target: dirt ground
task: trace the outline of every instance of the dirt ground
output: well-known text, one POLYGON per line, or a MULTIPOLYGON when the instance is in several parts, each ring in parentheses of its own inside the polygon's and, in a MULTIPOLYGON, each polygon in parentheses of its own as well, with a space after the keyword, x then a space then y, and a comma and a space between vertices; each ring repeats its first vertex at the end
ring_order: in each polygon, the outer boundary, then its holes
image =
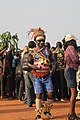
MULTIPOLYGON (((23 101, 13 100, 9 100, 5 99, 1 100, 0 98, 0 120, 35 120, 35 105, 34 103, 32 108, 31 106, 30 109, 25 103, 24 105, 23 101)), ((54 116, 54 120, 67 120, 67 115, 69 111, 69 101, 64 101, 66 102, 53 102, 53 106, 51 111, 54 116)), ((80 101, 77 101, 76 106, 76 111, 79 116, 80 114, 80 101)), ((42 118, 45 120, 49 120, 46 116, 42 114, 42 118)))

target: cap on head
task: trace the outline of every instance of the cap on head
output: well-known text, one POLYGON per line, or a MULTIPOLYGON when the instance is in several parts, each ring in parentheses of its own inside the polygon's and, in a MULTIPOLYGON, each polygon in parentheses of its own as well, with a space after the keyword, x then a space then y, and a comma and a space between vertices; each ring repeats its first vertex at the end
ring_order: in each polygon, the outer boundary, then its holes
POLYGON ((76 42, 77 38, 73 35, 71 34, 67 34, 64 38, 65 38, 65 42, 72 41, 70 40, 75 40, 76 42))

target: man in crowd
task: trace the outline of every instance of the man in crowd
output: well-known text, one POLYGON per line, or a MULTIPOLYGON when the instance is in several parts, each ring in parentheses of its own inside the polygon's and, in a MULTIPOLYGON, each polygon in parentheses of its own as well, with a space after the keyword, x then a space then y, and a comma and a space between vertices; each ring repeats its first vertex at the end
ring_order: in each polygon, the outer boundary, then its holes
POLYGON ((33 53, 34 63, 33 65, 29 64, 27 65, 33 69, 32 71, 34 78, 34 86, 36 97, 36 120, 44 120, 41 118, 42 108, 41 99, 43 91, 43 85, 44 85, 47 92, 47 101, 44 106, 43 110, 44 114, 50 118, 53 118, 52 114, 50 113, 50 109, 52 105, 53 101, 53 87, 50 74, 50 63, 52 60, 52 54, 50 50, 48 48, 46 51, 45 44, 45 38, 46 40, 45 32, 40 28, 35 28, 37 29, 33 29, 29 32, 33 33, 32 36, 32 37, 36 43, 37 47, 35 48, 33 53))
POLYGON ((28 64, 26 63, 33 64, 33 59, 30 59, 34 57, 31 55, 31 54, 34 47, 36 47, 36 45, 34 41, 29 41, 28 46, 28 48, 26 52, 24 52, 23 57, 21 62, 22 66, 21 64, 22 68, 22 70, 24 78, 25 83, 24 81, 25 85, 25 95, 24 102, 26 105, 27 103, 29 107, 32 107, 32 105, 34 102, 35 95, 34 94, 33 80, 33 75, 31 71, 32 69, 26 65, 28 64))

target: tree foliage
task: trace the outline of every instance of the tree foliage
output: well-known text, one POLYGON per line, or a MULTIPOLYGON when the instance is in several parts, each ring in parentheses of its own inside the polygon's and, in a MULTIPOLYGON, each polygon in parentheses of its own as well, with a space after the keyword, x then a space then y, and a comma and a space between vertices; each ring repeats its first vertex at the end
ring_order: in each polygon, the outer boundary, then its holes
POLYGON ((14 35, 10 35, 12 34, 8 31, 6 32, 5 32, 1 34, 0 35, 0 50, 2 50, 5 46, 9 47, 13 50, 17 51, 18 49, 18 43, 19 39, 17 33, 14 35))

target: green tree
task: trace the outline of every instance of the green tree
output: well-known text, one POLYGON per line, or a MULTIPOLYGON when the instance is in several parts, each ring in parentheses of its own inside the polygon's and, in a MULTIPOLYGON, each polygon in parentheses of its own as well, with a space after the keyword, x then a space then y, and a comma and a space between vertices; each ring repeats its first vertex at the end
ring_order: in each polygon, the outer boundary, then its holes
POLYGON ((0 35, 0 50, 4 48, 2 47, 8 46, 6 47, 10 47, 13 51, 13 48, 16 52, 18 49, 18 43, 19 39, 17 33, 14 35, 10 35, 12 34, 8 31, 6 32, 5 32, 1 34, 0 35))

